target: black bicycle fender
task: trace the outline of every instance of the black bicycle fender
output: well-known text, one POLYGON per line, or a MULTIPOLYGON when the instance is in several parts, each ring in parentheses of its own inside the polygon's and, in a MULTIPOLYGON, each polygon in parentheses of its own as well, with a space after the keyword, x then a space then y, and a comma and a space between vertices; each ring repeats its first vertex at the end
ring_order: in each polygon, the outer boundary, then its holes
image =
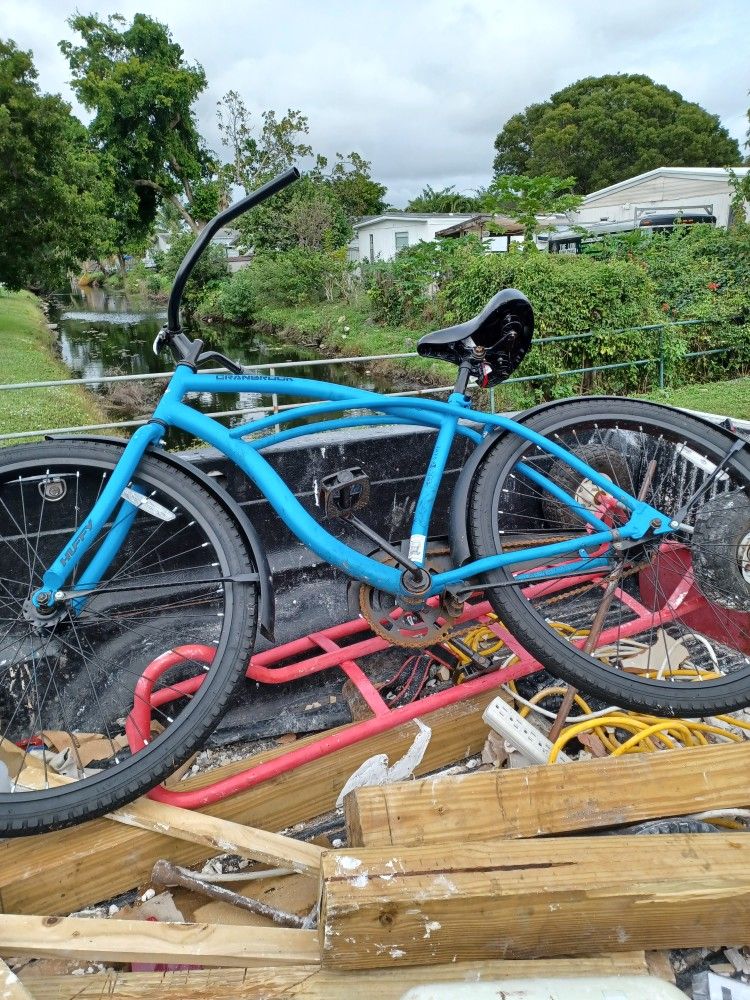
MULTIPOLYGON (((178 468, 214 498, 235 522, 238 529, 248 545, 258 570, 260 589, 260 606, 259 610, 260 630, 263 636, 271 642, 274 638, 275 609, 272 576, 267 556, 256 530, 239 505, 224 488, 190 462, 159 447, 150 446, 147 450, 148 455, 166 463, 174 468, 178 468)), ((47 435, 50 440, 74 440, 98 443, 102 442, 124 448, 129 441, 123 438, 89 435, 47 435)))

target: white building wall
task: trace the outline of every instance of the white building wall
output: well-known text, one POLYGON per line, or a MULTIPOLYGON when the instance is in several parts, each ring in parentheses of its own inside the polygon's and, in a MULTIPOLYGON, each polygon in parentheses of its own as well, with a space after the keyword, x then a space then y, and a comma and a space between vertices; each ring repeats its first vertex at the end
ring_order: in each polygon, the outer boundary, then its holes
POLYGON ((727 180, 723 177, 709 178, 692 177, 688 175, 663 175, 650 178, 619 191, 596 193, 588 196, 576 214, 576 223, 582 225, 601 222, 623 222, 633 220, 636 208, 696 208, 703 205, 711 205, 719 226, 727 226, 732 193, 727 180))
POLYGON ((435 240, 435 233, 450 225, 469 219, 470 215, 441 216, 422 220, 412 219, 384 219, 359 227, 349 249, 350 260, 371 260, 371 247, 370 236, 372 236, 372 252, 375 261, 380 260, 385 261, 392 260, 396 254, 395 234, 404 232, 408 233, 408 245, 413 245, 421 241, 430 242, 435 240))
POLYGON ((373 238, 372 248, 375 260, 390 260, 394 258, 396 251, 395 236, 396 232, 408 232, 410 246, 423 240, 429 240, 427 223, 414 220, 385 220, 372 226, 359 230, 359 240, 360 258, 371 259, 371 249, 370 234, 373 238))

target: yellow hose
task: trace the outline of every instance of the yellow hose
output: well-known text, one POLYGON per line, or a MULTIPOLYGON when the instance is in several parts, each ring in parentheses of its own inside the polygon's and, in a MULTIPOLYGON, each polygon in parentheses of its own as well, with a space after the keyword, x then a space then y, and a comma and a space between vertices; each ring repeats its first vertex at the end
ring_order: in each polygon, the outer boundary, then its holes
MULTIPOLYGON (((550 751, 549 762, 554 762, 562 749, 578 735, 588 731, 593 732, 612 756, 641 752, 658 752, 657 743, 669 749, 710 745, 706 734, 735 742, 743 742, 742 736, 716 725, 682 719, 666 719, 646 714, 615 710, 610 714, 588 718, 584 717, 593 714, 590 706, 582 695, 575 693, 573 702, 583 714, 582 718, 563 729, 550 751), (624 730, 632 735, 622 743, 615 730, 624 730)), ((463 642, 473 650, 492 656, 506 645, 486 625, 475 625, 461 635, 463 642)), ((722 676, 719 671, 678 668, 669 672, 669 677, 689 677, 699 680, 709 680, 722 676)), ((564 696, 569 688, 565 686, 551 686, 538 692, 526 700, 532 705, 539 705, 549 698, 564 696)), ((550 626, 569 639, 573 636, 583 638, 588 631, 576 629, 562 621, 549 621, 550 626)), ((727 715, 717 715, 716 720, 750 732, 750 723, 727 715)), ((443 644, 452 651, 462 667, 471 662, 469 657, 448 642, 443 644)), ((622 670, 647 678, 657 678, 659 670, 634 671, 625 664, 622 670)), ((522 704, 518 709, 520 716, 526 718, 532 710, 531 706, 522 704)), ((507 686, 514 695, 519 695, 514 681, 510 681, 507 686)), ((741 825, 734 827, 731 820, 724 823, 730 828, 746 829, 741 825)), ((489 615, 490 620, 498 621, 496 615, 489 615)))

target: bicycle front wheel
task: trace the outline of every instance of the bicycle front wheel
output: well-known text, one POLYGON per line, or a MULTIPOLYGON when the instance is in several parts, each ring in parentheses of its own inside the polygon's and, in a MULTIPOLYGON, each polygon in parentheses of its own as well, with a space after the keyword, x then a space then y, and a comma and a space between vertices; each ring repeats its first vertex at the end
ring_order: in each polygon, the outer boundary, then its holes
POLYGON ((49 616, 34 615, 28 600, 41 583, 42 575, 93 506, 123 451, 107 443, 53 442, 3 450, 0 459, 0 757, 9 775, 0 786, 0 836, 12 836, 54 829, 108 812, 157 785, 194 752, 218 722, 244 669, 255 638, 258 591, 249 554, 234 521, 215 500, 181 472, 152 455, 144 457, 130 484, 130 499, 137 493, 150 502, 134 505, 125 498, 86 555, 69 590, 108 537, 120 537, 120 545, 98 584, 78 597, 58 600, 49 616))
MULTIPOLYGON (((571 555, 494 571, 486 576, 487 596, 503 623, 550 672, 618 706, 669 716, 704 716, 750 705, 750 461, 742 448, 712 477, 735 440, 729 433, 678 410, 638 401, 597 398, 562 402, 532 415, 525 425, 571 451, 632 495, 673 517, 691 500, 682 528, 671 535, 617 552, 597 552, 613 557, 609 568, 587 574, 519 584, 519 575, 562 565, 571 555)), ((628 514, 605 492, 539 447, 506 434, 486 457, 476 474, 470 503, 468 529, 474 558, 580 536, 582 549, 590 530, 581 515, 524 476, 523 465, 533 467, 612 527, 624 523, 628 514)))

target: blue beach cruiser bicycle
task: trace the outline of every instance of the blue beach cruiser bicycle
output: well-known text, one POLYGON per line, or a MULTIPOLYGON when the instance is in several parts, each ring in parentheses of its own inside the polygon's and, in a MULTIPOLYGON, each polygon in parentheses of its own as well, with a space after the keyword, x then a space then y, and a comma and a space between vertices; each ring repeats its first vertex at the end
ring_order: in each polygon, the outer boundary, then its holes
POLYGON ((295 535, 321 558, 358 581, 360 610, 375 631, 399 645, 424 647, 446 638, 471 592, 483 590, 505 627, 552 673, 619 706, 665 715, 704 716, 750 704, 750 457, 745 440, 720 426, 664 406, 618 398, 593 397, 543 404, 513 419, 472 408, 466 391, 470 380, 489 387, 508 377, 532 346, 533 310, 524 295, 511 289, 499 292, 475 319, 421 338, 418 353, 457 365, 456 386, 447 401, 393 397, 313 380, 256 375, 189 338, 179 327, 180 299, 188 275, 216 230, 292 182, 299 174, 291 169, 216 217, 199 235, 176 277, 156 351, 171 350, 177 367, 152 416, 128 441, 78 437, 10 448, 0 453, 0 753, 9 771, 10 791, 0 794, 0 835, 11 836, 53 829, 114 809, 162 781, 201 745, 226 708, 254 647, 257 629, 273 636, 273 602, 269 566, 257 534, 239 507, 216 482, 161 446, 172 427, 218 448, 252 480, 295 535), (369 478, 361 469, 339 469, 321 482, 317 503, 302 504, 262 455, 268 445, 328 429, 360 427, 405 424, 433 429, 436 437, 407 539, 384 540, 366 524, 369 478), (228 429, 189 405, 191 393, 236 391, 308 398, 310 403, 228 429), (455 435, 476 445, 454 489, 451 507, 451 568, 435 567, 428 546, 431 511, 455 435), (148 664, 171 650, 173 665, 151 691, 152 727, 128 745, 125 726, 148 664), (40 750, 51 733, 67 735, 72 752, 64 785, 40 750), (75 748, 84 722, 99 735, 101 758, 84 767, 75 748), (191 643, 214 647, 211 663, 191 657, 191 643), (223 371, 200 371, 207 363, 223 371))

